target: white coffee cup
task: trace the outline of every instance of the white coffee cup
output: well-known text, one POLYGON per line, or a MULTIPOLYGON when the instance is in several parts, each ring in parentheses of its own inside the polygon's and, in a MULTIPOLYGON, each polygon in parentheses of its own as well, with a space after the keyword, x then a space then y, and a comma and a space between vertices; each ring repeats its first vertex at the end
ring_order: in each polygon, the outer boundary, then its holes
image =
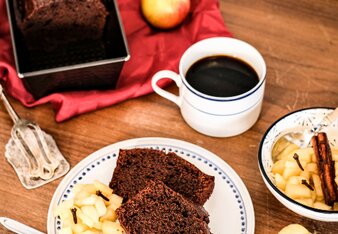
POLYGON ((177 104, 185 121, 195 130, 206 135, 217 137, 227 137, 237 135, 242 133, 249 129, 257 120, 260 114, 265 89, 266 65, 264 60, 260 53, 252 46, 245 42, 236 39, 225 37, 213 37, 198 42, 194 44, 186 50, 180 60, 179 67, 179 74, 168 70, 163 70, 156 73, 152 78, 152 86, 155 92, 161 96, 177 104), (208 95, 197 90, 188 83, 185 76, 188 70, 193 64, 201 59, 216 55, 224 55, 233 57, 244 61, 254 69, 258 75, 259 81, 251 90, 236 96, 228 97, 217 97, 208 95), (179 95, 177 96, 161 88, 157 84, 158 81, 165 78, 173 79, 179 89, 179 95))

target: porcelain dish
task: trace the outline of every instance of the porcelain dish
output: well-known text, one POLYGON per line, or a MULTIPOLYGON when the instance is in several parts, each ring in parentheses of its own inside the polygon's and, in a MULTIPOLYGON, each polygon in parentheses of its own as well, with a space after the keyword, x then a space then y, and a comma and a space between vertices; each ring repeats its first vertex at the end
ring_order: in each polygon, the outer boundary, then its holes
MULTIPOLYGON (((271 171, 273 163, 271 153, 274 145, 281 136, 291 129, 294 130, 300 130, 314 126, 327 114, 334 110, 331 108, 318 107, 320 108, 311 108, 299 110, 288 114, 282 117, 274 123, 271 126, 264 135, 261 141, 258 154, 258 160, 260 172, 267 187, 274 196, 285 206, 294 212, 302 216, 316 220, 331 222, 338 222, 338 211, 329 211, 321 210, 309 207, 295 201, 287 196, 275 186, 271 171)), ((338 119, 331 124, 332 125, 322 130, 327 133, 331 147, 338 147, 338 119)))
POLYGON ((193 164, 205 173, 215 176, 215 188, 209 200, 205 203, 204 208, 208 211, 210 220, 209 226, 212 233, 221 233, 227 230, 231 233, 250 234, 254 234, 255 219, 253 205, 249 193, 241 179, 232 168, 216 155, 200 147, 190 143, 178 140, 165 138, 137 138, 116 143, 95 152, 84 159, 73 168, 61 182, 55 192, 50 205, 48 214, 47 229, 49 234, 57 234, 57 231, 61 229, 62 224, 60 219, 53 217, 53 210, 57 205, 73 196, 72 191, 75 184, 80 183, 92 183, 95 179, 107 184, 110 182, 113 171, 116 165, 119 149, 124 148, 151 148, 163 150, 167 152, 171 151, 193 164))

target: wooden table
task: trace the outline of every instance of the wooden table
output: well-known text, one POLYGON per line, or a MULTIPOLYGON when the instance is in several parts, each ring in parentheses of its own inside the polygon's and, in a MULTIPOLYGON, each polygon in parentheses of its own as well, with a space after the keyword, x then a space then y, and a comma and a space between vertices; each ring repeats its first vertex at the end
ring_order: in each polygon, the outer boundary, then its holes
MULTIPOLYGON (((175 138, 187 141, 208 149, 222 158, 239 174, 249 190, 255 210, 256 233, 276 233, 283 227, 291 223, 299 223, 307 227, 310 231, 325 234, 338 232, 338 224, 315 221, 300 216, 290 211, 277 201, 265 186, 258 170, 257 159, 258 146, 263 135, 267 129, 275 120, 291 111, 303 108, 321 106, 336 107, 338 103, 338 1, 334 0, 317 1, 313 0, 285 1, 269 0, 221 0, 220 6, 224 20, 235 37, 247 41, 258 49, 265 59, 268 67, 266 91, 261 115, 257 123, 248 131, 236 137, 224 138, 214 138, 202 135, 191 129, 183 120, 177 107, 172 103, 154 94, 131 100, 110 107, 77 117, 62 123, 55 123, 52 107, 48 105, 28 109, 15 100, 10 99, 18 113, 23 117, 38 122, 42 128, 54 136, 60 149, 70 162, 72 167, 89 154, 107 145, 126 139, 151 136, 175 138)), ((46 232, 46 218, 50 201, 60 179, 35 190, 27 190, 22 187, 14 171, 4 158, 5 145, 9 138, 12 122, 2 106, 0 106, 0 208, 0 215, 16 219, 42 231, 46 232)), ((167 89, 176 93, 176 88, 172 86, 167 89)), ((0 232, 5 233, 1 226, 0 232)))

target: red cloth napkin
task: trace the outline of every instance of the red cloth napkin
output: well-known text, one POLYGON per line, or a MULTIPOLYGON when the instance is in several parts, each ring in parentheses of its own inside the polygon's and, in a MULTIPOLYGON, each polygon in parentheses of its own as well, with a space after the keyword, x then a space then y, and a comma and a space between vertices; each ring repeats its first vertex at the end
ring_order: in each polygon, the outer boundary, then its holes
MULTIPOLYGON (((16 74, 10 38, 9 26, 6 11, 5 0, 0 0, 0 77, 4 82, 6 91, 13 97, 17 99, 26 106, 31 107, 46 103, 51 103, 56 113, 56 121, 60 122, 80 114, 112 105, 130 98, 133 98, 153 92, 151 85, 151 76, 160 70, 167 69, 177 71, 179 60, 184 51, 192 44, 202 39, 215 36, 231 36, 224 24, 222 16, 219 10, 219 4, 217 0, 192 0, 192 4, 191 11, 188 17, 180 27, 167 31, 161 31, 151 28, 145 21, 140 12, 140 1, 130 0, 118 0, 118 4, 128 43, 131 56, 130 60, 125 63, 121 73, 119 79, 116 89, 112 90, 101 90, 54 93, 36 101, 26 90, 21 81, 16 74)), ((163 87, 168 84, 168 81, 159 84, 163 87)))

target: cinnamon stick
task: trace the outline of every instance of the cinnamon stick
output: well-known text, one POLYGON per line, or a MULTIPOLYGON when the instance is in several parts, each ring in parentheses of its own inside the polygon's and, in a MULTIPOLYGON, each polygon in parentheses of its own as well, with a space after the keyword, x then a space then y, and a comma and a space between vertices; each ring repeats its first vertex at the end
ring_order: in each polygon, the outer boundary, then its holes
POLYGON ((311 141, 315 156, 316 156, 319 175, 321 180, 321 184, 324 196, 325 203, 330 206, 332 206, 334 202, 338 200, 337 185, 335 181, 335 173, 334 162, 332 159, 332 154, 326 133, 322 132, 312 137, 311 141))

